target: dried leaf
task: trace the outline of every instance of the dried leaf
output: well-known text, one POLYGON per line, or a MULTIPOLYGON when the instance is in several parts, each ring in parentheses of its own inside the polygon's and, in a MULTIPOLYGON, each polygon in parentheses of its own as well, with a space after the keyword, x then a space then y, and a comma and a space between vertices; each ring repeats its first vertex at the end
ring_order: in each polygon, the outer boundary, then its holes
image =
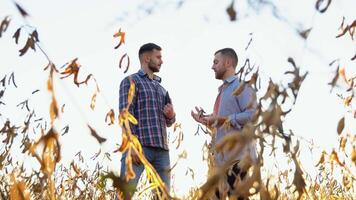
POLYGON ((22 17, 26 18, 24 17, 30 16, 28 14, 19 4, 15 3, 15 5, 22 16, 22 17))
POLYGON ((340 141, 339 148, 341 151, 345 152, 345 147, 347 142, 347 138, 345 137, 341 137, 340 141))
POLYGON ((18 43, 18 42, 20 34, 21 28, 18 28, 16 32, 14 33, 13 38, 15 38, 15 41, 17 45, 18 43))
POLYGON ((117 151, 121 152, 125 152, 127 150, 128 146, 128 139, 125 133, 123 133, 122 136, 122 142, 119 148, 120 149, 118 149, 113 152, 119 152, 117 151))
POLYGON ((130 78, 130 86, 128 94, 128 106, 131 105, 135 92, 135 85, 131 77, 130 78))
POLYGON ((94 110, 95 106, 97 93, 95 92, 92 97, 91 100, 90 108, 93 110, 94 110))
POLYGON ((12 183, 10 189, 10 200, 30 200, 30 195, 31 197, 29 190, 28 190, 25 182, 23 181, 17 182, 17 181, 14 174, 12 172, 11 177, 11 181, 12 183))
POLYGON ((356 164, 356 150, 355 146, 353 146, 351 154, 351 160, 354 164, 355 166, 356 164))
POLYGON ((226 9, 226 11, 228 14, 229 15, 230 21, 235 21, 236 19, 236 12, 234 8, 234 0, 233 0, 229 7, 226 9))
POLYGON ((245 88, 245 82, 243 82, 238 86, 240 87, 238 87, 234 90, 232 94, 233 96, 237 96, 240 95, 245 88))
POLYGON ((346 106, 350 106, 352 100, 354 96, 352 95, 347 97, 344 99, 344 105, 346 106))
POLYGON ((342 68, 339 68, 338 74, 339 72, 339 77, 341 77, 345 82, 346 83, 348 84, 348 81, 345 74, 345 67, 340 67, 342 68))
POLYGON ((7 29, 9 25, 10 21, 11 21, 9 16, 6 16, 3 20, 0 25, 0 38, 2 37, 2 33, 4 33, 7 29))
POLYGON ((128 55, 127 54, 126 52, 120 59, 119 64, 119 68, 121 69, 122 67, 122 63, 124 58, 126 57, 127 59, 127 64, 125 69, 124 72, 125 74, 128 70, 130 65, 130 59, 128 55))
POLYGON ((355 27, 356 29, 356 20, 355 20, 349 25, 347 25, 344 29, 343 27, 344 19, 342 25, 340 28, 342 31, 341 33, 336 36, 336 38, 338 38, 344 35, 345 35, 348 31, 350 35, 352 40, 355 38, 353 38, 355 27))
POLYGON ((69 125, 65 126, 62 130, 62 135, 61 133, 62 136, 69 132, 69 125))
POLYGON ((114 124, 115 120, 115 114, 113 109, 111 109, 107 114, 105 118, 105 122, 108 122, 108 118, 110 121, 108 125, 110 125, 114 124))
POLYGON ((9 86, 11 80, 13 84, 17 89, 17 86, 15 82, 15 77, 14 72, 12 72, 8 80, 8 84, 9 86))
POLYGON ((299 31, 299 35, 304 39, 307 39, 309 35, 310 31, 311 33, 312 28, 308 28, 310 29, 307 29, 303 31, 299 31))
POLYGON ((120 41, 119 44, 114 48, 116 49, 120 47, 121 45, 125 43, 125 32, 121 32, 121 27, 118 32, 113 35, 115 38, 118 37, 120 37, 120 41))
POLYGON ((25 45, 22 49, 19 50, 20 54, 19 56, 23 56, 28 50, 30 48, 34 50, 34 51, 36 50, 35 47, 35 43, 32 37, 29 37, 27 40, 26 44, 25 45))
POLYGON ((340 162, 337 152, 336 152, 334 148, 330 156, 330 160, 333 165, 334 160, 335 162, 336 160, 336 163, 343 167, 344 165, 344 164, 340 162))
POLYGON ((356 53, 351 59, 352 61, 356 59, 356 53))
POLYGON ((318 167, 319 165, 323 165, 325 161, 325 159, 326 151, 323 151, 318 163, 314 166, 318 167))
POLYGON ((330 6, 331 0, 317 0, 315 7, 317 11, 318 10, 320 13, 324 13, 328 8, 330 6), (322 8, 324 2, 325 6, 324 4, 324 8, 322 8), (325 4, 325 1, 327 1, 326 4, 325 4))
POLYGON ((100 144, 106 141, 106 138, 104 138, 98 135, 96 131, 89 125, 87 125, 90 130, 91 134, 100 144))
POLYGON ((36 42, 39 42, 38 34, 37 30, 34 30, 31 35, 32 39, 36 42))
POLYGON ((93 74, 89 74, 84 81, 80 82, 78 80, 79 72, 79 68, 80 70, 81 65, 77 62, 78 58, 76 58, 72 60, 65 69, 65 71, 59 74, 66 75, 60 78, 62 79, 66 78, 72 75, 74 75, 74 80, 73 80, 75 84, 79 87, 79 85, 84 83, 87 84, 87 83, 92 75, 93 74))
POLYGON ((51 124, 53 124, 55 119, 57 118, 59 113, 58 114, 58 109, 56 99, 53 94, 52 96, 52 101, 50 107, 50 114, 51 124))

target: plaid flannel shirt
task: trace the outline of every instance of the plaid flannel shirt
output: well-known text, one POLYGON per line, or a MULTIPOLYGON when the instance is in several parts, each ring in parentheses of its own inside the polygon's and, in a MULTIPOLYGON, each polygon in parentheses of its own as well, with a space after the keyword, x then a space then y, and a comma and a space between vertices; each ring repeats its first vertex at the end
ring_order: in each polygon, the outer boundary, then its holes
MULTIPOLYGON (((135 125, 131 124, 132 133, 136 135, 141 143, 142 146, 156 147, 168 150, 168 140, 166 127, 170 126, 175 122, 175 118, 171 119, 166 118, 163 113, 167 92, 160 84, 161 78, 155 75, 152 81, 142 69, 136 73, 132 74, 131 77, 135 85, 135 90, 132 103, 128 110, 137 120, 139 124, 135 125)), ((119 110, 120 112, 127 107, 128 94, 130 86, 130 82, 128 76, 120 83, 119 100, 119 110)))

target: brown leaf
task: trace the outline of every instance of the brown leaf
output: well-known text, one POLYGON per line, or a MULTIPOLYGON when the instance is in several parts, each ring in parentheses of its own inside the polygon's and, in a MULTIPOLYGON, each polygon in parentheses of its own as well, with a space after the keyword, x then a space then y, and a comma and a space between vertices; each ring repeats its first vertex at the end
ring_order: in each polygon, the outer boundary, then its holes
POLYGON ((34 45, 35 43, 32 37, 29 37, 27 40, 27 41, 25 45, 22 49, 19 50, 20 54, 19 56, 23 56, 28 50, 30 48, 34 50, 35 52, 35 45, 34 45))
POLYGON ((311 33, 312 28, 310 28, 303 31, 300 31, 298 32, 300 36, 304 39, 307 39, 309 35, 310 31, 311 33))
POLYGON ((19 4, 15 3, 15 5, 22 16, 23 17, 25 17, 30 16, 28 14, 19 4))
POLYGON ((341 33, 336 36, 336 38, 338 38, 344 35, 345 35, 348 31, 350 35, 352 40, 355 38, 353 38, 355 27, 356 29, 356 20, 352 21, 354 22, 349 25, 346 25, 345 29, 343 26, 344 22, 344 20, 343 18, 343 22, 341 27, 339 28, 343 31, 341 33))
POLYGON ((21 28, 18 28, 16 32, 14 33, 13 38, 15 38, 15 41, 17 45, 18 43, 18 42, 20 34, 21 28))
POLYGON ((12 72, 8 80, 8 84, 10 84, 11 80, 13 84, 17 89, 17 86, 15 82, 15 77, 14 72, 12 72))
POLYGON ((31 35, 31 36, 35 42, 39 42, 38 34, 37 30, 34 30, 31 35))
POLYGON ((227 14, 229 15, 230 21, 235 21, 236 19, 236 12, 234 8, 234 0, 233 0, 230 5, 226 10, 227 14))
POLYGON ((331 0, 317 0, 315 7, 317 11, 318 10, 320 13, 324 13, 328 8, 330 6, 331 0), (324 4, 324 8, 322 8, 324 2, 325 6, 324 4), (325 1, 327 1, 326 4, 325 4, 325 1))
POLYGON ((79 80, 78 82, 79 70, 81 66, 77 61, 78 61, 78 58, 76 58, 71 61, 65 69, 65 71, 59 74, 66 75, 60 78, 62 79, 66 78, 72 75, 74 75, 74 80, 73 80, 75 84, 79 87, 79 85, 84 83, 87 84, 87 83, 92 75, 93 74, 89 74, 84 81, 80 82, 79 80))
POLYGON ((113 109, 111 109, 107 114, 105 118, 105 122, 109 121, 107 120, 110 119, 110 121, 108 125, 110 125, 114 124, 115 120, 115 114, 113 109))
POLYGON ((0 38, 2 37, 2 33, 6 31, 9 25, 10 21, 11 21, 9 16, 6 16, 3 20, 0 25, 0 38))
POLYGON ((130 65, 130 59, 128 55, 127 54, 126 52, 121 58, 119 63, 119 67, 121 70, 122 66, 122 63, 124 58, 127 57, 127 64, 124 71, 125 74, 128 70, 130 65))
POLYGON ((351 59, 352 61, 356 59, 356 53, 351 59))
POLYGON ((345 121, 344 117, 340 119, 338 123, 337 129, 337 133, 340 135, 342 132, 344 128, 345 122, 345 121))
POLYGON ((69 129, 69 125, 65 126, 62 130, 62 135, 61 133, 62 136, 66 134, 67 132, 68 134, 69 129))
POLYGON ((96 131, 89 125, 87 125, 90 130, 91 134, 100 144, 106 141, 106 138, 104 138, 98 135, 96 131))

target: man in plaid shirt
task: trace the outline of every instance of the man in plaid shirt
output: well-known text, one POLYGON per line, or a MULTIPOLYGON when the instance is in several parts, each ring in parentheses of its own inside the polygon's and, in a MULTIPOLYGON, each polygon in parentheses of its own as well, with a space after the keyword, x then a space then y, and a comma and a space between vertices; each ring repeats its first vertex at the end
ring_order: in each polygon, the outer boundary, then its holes
MULTIPOLYGON (((159 72, 162 64, 161 47, 151 42, 140 47, 139 54, 141 68, 138 72, 131 75, 130 76, 135 85, 135 90, 132 103, 128 110, 137 120, 139 124, 131 126, 132 131, 138 138, 143 148, 143 151, 147 159, 155 169, 165 184, 168 191, 170 187, 170 160, 168 146, 167 132, 166 127, 170 127, 175 121, 175 114, 168 92, 160 85, 161 79, 153 73, 159 72)), ((128 76, 120 83, 119 109, 121 113, 128 105, 128 94, 130 86, 130 81, 128 76)), ((140 162, 137 155, 132 151, 133 170, 137 176, 129 182, 136 187, 139 179, 145 167, 140 162)), ((127 153, 124 153, 121 159, 121 177, 125 174, 126 169, 125 160, 127 153)))

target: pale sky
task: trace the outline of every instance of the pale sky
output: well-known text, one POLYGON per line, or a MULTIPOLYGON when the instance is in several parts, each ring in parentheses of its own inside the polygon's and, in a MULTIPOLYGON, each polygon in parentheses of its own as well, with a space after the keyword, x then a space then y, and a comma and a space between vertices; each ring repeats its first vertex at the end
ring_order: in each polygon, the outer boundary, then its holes
MULTIPOLYGON (((58 67, 77 57, 81 66, 81 79, 91 73, 95 76, 101 90, 94 112, 89 109, 91 97, 95 90, 94 82, 89 82, 88 86, 83 85, 78 89, 70 78, 54 82, 59 106, 66 104, 64 113, 56 124, 59 130, 69 123, 71 132, 61 137, 63 156, 62 162, 70 162, 80 149, 89 158, 101 149, 112 154, 116 144, 120 143, 120 130, 118 126, 106 126, 104 119, 110 108, 114 108, 117 114, 119 86, 120 81, 127 75, 135 72, 140 68, 137 56, 138 48, 144 43, 153 42, 161 46, 164 63, 159 74, 163 79, 162 84, 170 93, 177 115, 177 122, 182 123, 184 140, 178 151, 171 145, 171 160, 172 166, 180 153, 186 149, 189 158, 180 162, 175 171, 177 194, 185 194, 189 187, 199 186, 205 180, 206 166, 201 162, 202 147, 207 136, 194 136, 197 126, 190 116, 190 111, 197 105, 203 107, 207 112, 211 111, 220 82, 214 79, 214 75, 211 69, 214 52, 220 48, 233 47, 238 53, 241 67, 247 57, 259 67, 265 86, 270 76, 276 83, 285 81, 284 72, 292 67, 287 63, 287 57, 293 57, 304 72, 308 70, 309 74, 302 86, 297 103, 285 122, 285 130, 292 129, 296 136, 314 141, 318 147, 312 156, 307 150, 302 158, 307 169, 313 173, 313 166, 318 161, 320 151, 324 149, 328 151, 333 147, 338 147, 336 129, 338 120, 346 113, 341 100, 336 96, 337 90, 331 93, 328 84, 332 79, 335 68, 327 66, 333 59, 340 58, 340 64, 346 67, 347 74, 355 74, 356 63, 349 60, 356 51, 355 42, 348 36, 337 39, 338 29, 344 15, 348 24, 356 18, 356 13, 351 9, 356 7, 356 1, 352 0, 333 1, 326 13, 320 14, 315 10, 313 1, 306 0, 283 1, 278 4, 279 14, 286 20, 279 20, 272 16, 270 9, 265 8, 256 14, 243 0, 234 3, 238 13, 237 22, 230 22, 225 11, 231 1, 203 0, 185 1, 178 9, 176 1, 133 0, 129 1, 83 1, 49 1, 39 0, 35 1, 21 1, 21 5, 29 12, 28 23, 37 28, 41 45, 58 67), (95 127, 100 135, 109 139, 101 148, 85 127, 87 123, 95 127), (118 67, 119 59, 125 52, 130 56, 131 65, 127 74, 118 67), (117 50, 113 49, 119 41, 112 36, 119 28, 126 33, 126 43, 117 50), (304 30, 313 26, 312 30, 306 42, 297 34, 296 29, 304 30), (194 169, 196 177, 194 181, 182 175, 188 166, 194 169), (253 40, 248 50, 244 50, 252 36, 253 40), (151 14, 147 14, 146 9, 151 9, 151 14)), ((23 24, 11 1, 0 1, 0 20, 7 15, 13 16, 10 27, 0 40, 0 61, 1 77, 14 71, 18 88, 9 87, 3 100, 8 104, 0 107, 2 122, 8 118, 19 123, 24 120, 25 113, 15 106, 24 99, 30 98, 30 107, 35 108, 39 116, 48 116, 49 96, 46 90, 47 73, 42 70, 48 63, 39 51, 35 53, 31 50, 24 56, 18 58, 18 51, 25 42, 24 31, 18 46, 11 38, 16 29, 23 24), (41 89, 39 93, 31 94, 35 89, 41 89)), ((114 154, 112 162, 105 160, 104 165, 110 166, 114 171, 119 171, 119 154, 114 154)), ((169 137, 174 138, 174 132, 169 137)))

